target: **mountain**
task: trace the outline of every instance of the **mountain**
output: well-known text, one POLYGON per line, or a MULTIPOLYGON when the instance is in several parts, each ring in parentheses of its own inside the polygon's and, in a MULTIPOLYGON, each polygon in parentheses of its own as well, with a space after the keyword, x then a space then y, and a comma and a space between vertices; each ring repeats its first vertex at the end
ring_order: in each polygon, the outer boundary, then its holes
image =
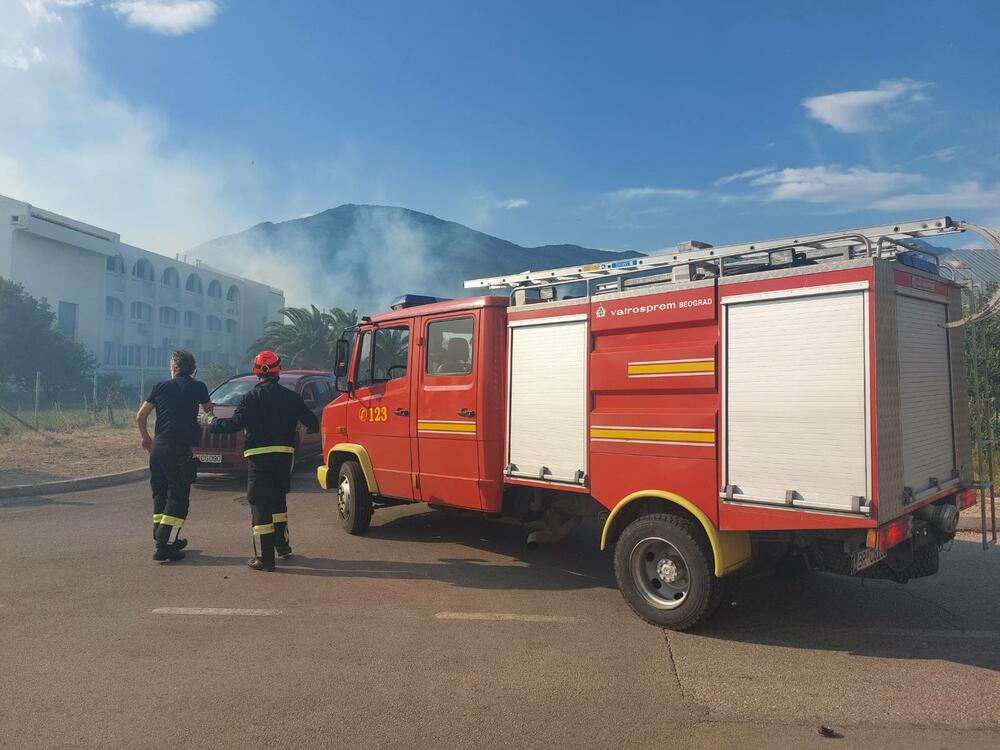
POLYGON ((923 240, 917 239, 907 243, 913 247, 937 256, 942 265, 950 265, 957 264, 959 268, 963 269, 968 272, 978 281, 987 285, 1000 282, 1000 257, 992 249, 968 248, 959 248, 955 249, 933 245, 923 240))
POLYGON ((399 207, 346 204, 308 217, 277 223, 265 222, 239 233, 216 239, 194 248, 190 253, 212 264, 286 290, 287 304, 358 308, 363 314, 385 309, 393 297, 406 292, 451 297, 479 293, 461 286, 466 279, 632 257, 637 254, 606 251, 569 244, 525 247, 431 215, 399 207))

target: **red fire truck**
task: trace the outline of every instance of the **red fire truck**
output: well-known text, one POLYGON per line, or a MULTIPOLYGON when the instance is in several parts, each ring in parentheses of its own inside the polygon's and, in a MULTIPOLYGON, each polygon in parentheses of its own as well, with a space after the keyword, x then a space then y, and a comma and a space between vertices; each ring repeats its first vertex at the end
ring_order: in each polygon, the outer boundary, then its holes
POLYGON ((986 229, 944 218, 726 247, 693 242, 665 254, 466 282, 468 288, 504 288, 508 294, 446 301, 404 295, 385 313, 367 317, 337 344, 336 370, 342 395, 324 409, 324 461, 317 471, 321 487, 336 491, 338 516, 348 533, 365 532, 375 508, 412 502, 517 517, 536 524, 528 544, 558 540, 589 516, 599 519, 601 549, 613 547, 616 578, 627 603, 646 621, 675 629, 689 628, 710 616, 724 598, 728 577, 755 562, 803 557, 813 569, 903 581, 937 572, 939 547, 955 535, 959 510, 987 492, 973 483, 964 341, 963 280, 946 277, 935 259, 907 245, 913 238, 976 230, 1000 248, 1000 240, 986 229))

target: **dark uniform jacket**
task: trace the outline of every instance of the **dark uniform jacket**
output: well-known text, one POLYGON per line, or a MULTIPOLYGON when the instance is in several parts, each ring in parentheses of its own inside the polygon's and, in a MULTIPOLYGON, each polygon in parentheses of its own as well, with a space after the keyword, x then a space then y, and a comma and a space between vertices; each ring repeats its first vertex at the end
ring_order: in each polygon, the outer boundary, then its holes
POLYGON ((301 421, 312 434, 319 430, 319 421, 315 414, 307 407, 299 394, 280 385, 277 378, 265 378, 241 398, 231 418, 214 418, 209 428, 211 433, 232 433, 245 429, 245 456, 268 453, 289 452, 294 448, 297 423, 301 421))

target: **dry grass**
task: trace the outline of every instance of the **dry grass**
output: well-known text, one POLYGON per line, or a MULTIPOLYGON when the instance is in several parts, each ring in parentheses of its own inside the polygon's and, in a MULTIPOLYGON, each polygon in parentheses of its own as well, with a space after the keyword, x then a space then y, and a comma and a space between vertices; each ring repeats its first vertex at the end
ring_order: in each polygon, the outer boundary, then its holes
POLYGON ((0 487, 93 476, 119 472, 142 467, 148 462, 148 455, 139 444, 139 437, 130 415, 115 414, 120 426, 67 424, 63 429, 46 430, 35 432, 22 427, 13 430, 10 420, 4 425, 9 428, 6 434, 0 434, 0 487), (127 427, 120 424, 123 416, 128 420, 127 427))

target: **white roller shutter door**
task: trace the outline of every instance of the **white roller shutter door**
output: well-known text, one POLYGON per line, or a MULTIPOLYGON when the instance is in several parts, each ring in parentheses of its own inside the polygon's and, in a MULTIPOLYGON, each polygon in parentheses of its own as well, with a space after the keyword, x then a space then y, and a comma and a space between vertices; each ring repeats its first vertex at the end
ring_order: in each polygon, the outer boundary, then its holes
POLYGON ((510 351, 508 471, 513 475, 560 482, 581 483, 586 469, 586 406, 587 323, 585 319, 553 319, 550 323, 543 319, 529 322, 514 321, 510 329, 510 351))
POLYGON ((946 304, 897 293, 897 323, 901 417, 901 436, 903 459, 903 483, 916 496, 932 487, 932 478, 943 484, 951 479, 954 466, 950 370, 947 331, 942 325, 948 321, 946 304))
POLYGON ((864 291, 847 291, 813 296, 793 296, 727 304, 726 331, 725 484, 731 486, 737 500, 856 512, 870 495, 867 426, 868 383, 867 342, 868 329, 864 291))

